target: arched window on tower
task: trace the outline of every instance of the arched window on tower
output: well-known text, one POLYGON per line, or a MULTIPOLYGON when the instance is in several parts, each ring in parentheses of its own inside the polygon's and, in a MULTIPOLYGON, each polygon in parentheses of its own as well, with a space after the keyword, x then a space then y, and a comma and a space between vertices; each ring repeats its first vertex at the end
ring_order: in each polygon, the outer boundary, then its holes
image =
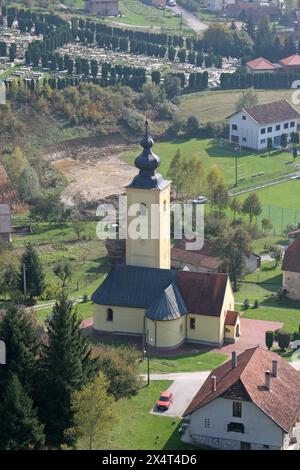
POLYGON ((107 308, 107 321, 112 322, 113 322, 113 309, 111 308, 107 308))
POLYGON ((147 214, 147 208, 146 204, 142 203, 140 203, 139 215, 144 216, 148 215, 147 214))

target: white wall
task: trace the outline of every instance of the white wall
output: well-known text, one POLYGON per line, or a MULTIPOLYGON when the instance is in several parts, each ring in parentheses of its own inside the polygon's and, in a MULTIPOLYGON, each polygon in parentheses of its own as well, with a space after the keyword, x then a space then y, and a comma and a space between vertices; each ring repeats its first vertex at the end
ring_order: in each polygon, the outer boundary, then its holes
POLYGON ((232 400, 223 398, 218 398, 191 414, 190 428, 191 437, 197 442, 197 436, 206 436, 212 438, 235 441, 232 447, 240 448, 240 441, 247 442, 260 446, 267 445, 272 447, 281 448, 284 434, 281 428, 278 426, 256 406, 252 402, 242 401, 242 418, 232 417, 232 400), (227 425, 231 422, 238 422, 244 424, 244 433, 232 432, 227 432, 227 425), (209 418, 209 428, 205 427, 205 418, 209 418))
POLYGON ((288 135, 288 140, 291 133, 297 131, 297 121, 295 120, 280 121, 270 124, 260 126, 247 114, 242 111, 231 117, 229 122, 230 128, 230 141, 234 141, 233 137, 237 136, 239 141, 238 144, 243 146, 257 150, 262 150, 267 148, 267 139, 271 137, 274 145, 274 138, 282 135, 283 133, 288 135), (237 125, 237 130, 232 130, 232 125, 237 125), (263 135, 260 131, 265 128, 265 132, 263 135), (295 122, 295 126, 291 127, 291 122, 295 122), (276 125, 280 125, 280 129, 276 130, 276 125), (272 132, 268 132, 268 128, 272 128, 272 132), (284 128, 285 124, 287 124, 288 128, 284 128), (246 119, 242 119, 244 115, 246 119))

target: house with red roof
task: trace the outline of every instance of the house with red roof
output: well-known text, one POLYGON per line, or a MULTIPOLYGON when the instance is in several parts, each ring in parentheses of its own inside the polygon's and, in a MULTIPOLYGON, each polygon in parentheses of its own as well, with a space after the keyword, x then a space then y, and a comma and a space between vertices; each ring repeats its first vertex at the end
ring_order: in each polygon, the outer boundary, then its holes
POLYGON ((282 134, 286 134, 288 142, 291 134, 297 130, 297 122, 300 115, 296 108, 285 99, 264 104, 257 105, 252 107, 245 107, 228 117, 229 121, 229 138, 231 142, 241 146, 259 151, 266 149, 270 139, 273 147, 280 147, 281 139, 282 134))
POLYGON ((246 350, 238 356, 234 351, 230 360, 213 370, 194 396, 183 415, 188 424, 183 440, 198 445, 203 445, 218 449, 243 450, 287 450, 300 448, 300 373, 293 368, 290 364, 275 353, 263 349, 259 346, 246 350))
POLYGON ((299 54, 295 54, 288 57, 284 58, 279 61, 280 67, 284 72, 299 72, 300 70, 300 56, 299 54))
POLYGON ((283 291, 285 291, 288 298, 295 300, 300 300, 300 236, 296 236, 294 240, 285 251, 282 267, 283 275, 283 291))
POLYGON ((281 65, 272 63, 266 59, 262 57, 261 57, 254 59, 246 63, 246 68, 248 73, 256 74, 263 73, 270 73, 278 71, 281 67, 281 65))

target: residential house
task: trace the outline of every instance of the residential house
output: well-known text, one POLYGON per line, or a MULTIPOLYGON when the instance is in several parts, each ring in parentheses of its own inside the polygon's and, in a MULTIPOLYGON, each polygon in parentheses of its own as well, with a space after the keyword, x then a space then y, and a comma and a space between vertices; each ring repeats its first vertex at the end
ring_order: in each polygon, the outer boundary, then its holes
POLYGON ((254 59, 246 63, 246 68, 247 72, 252 74, 271 73, 276 72, 282 67, 278 65, 280 64, 274 64, 262 57, 261 57, 254 59))
POLYGON ((258 346, 247 350, 240 354, 232 353, 232 359, 212 371, 203 385, 198 391, 185 411, 183 416, 189 423, 183 439, 194 444, 203 445, 218 449, 243 450, 275 450, 298 449, 300 440, 300 374, 285 360, 275 353, 265 350, 258 346))
POLYGON ((246 107, 239 111, 229 116, 229 136, 230 142, 237 144, 244 147, 253 149, 258 151, 267 149, 268 139, 271 139, 273 147, 280 147, 281 135, 286 133, 288 141, 291 133, 297 131, 297 121, 299 117, 299 113, 293 105, 286 100, 282 100, 251 107, 246 107))
POLYGON ((152 152, 153 141, 148 132, 147 124, 141 144, 143 151, 135 160, 135 165, 139 171, 130 184, 126 187, 128 220, 126 246, 126 264, 116 264, 102 283, 92 296, 94 307, 94 329, 100 333, 134 335, 146 338, 150 347, 174 349, 186 341, 219 346, 226 341, 233 342, 240 337, 240 322, 239 313, 234 311, 234 298, 228 274, 221 273, 208 273, 171 270, 170 209, 170 192, 171 182, 164 179, 156 170, 160 163, 159 157, 152 152), (140 208, 139 215, 144 215, 148 227, 157 227, 158 237, 130 237, 130 226, 136 218, 131 211, 135 204, 140 208), (158 207, 159 211, 153 216, 152 207, 158 207))
POLYGON ((10 208, 8 204, 0 204, 0 239, 4 240, 5 241, 11 241, 11 235, 13 231, 12 225, 11 222, 11 215, 10 208))
POLYGON ((282 267, 283 275, 283 291, 285 291, 288 298, 295 300, 300 300, 300 236, 296 236, 294 240, 285 251, 282 267))
POLYGON ((119 12, 119 0, 86 0, 86 8, 89 13, 94 15, 105 16, 118 16, 119 12))
MULTIPOLYGON (((219 256, 216 256, 210 241, 205 239, 203 247, 199 250, 185 250, 185 240, 180 240, 172 247, 171 254, 171 265, 173 269, 178 269, 182 270, 186 268, 191 271, 196 272, 216 273, 220 272, 224 272, 222 260, 219 256)), ((246 266, 245 273, 251 273, 257 270, 261 264, 261 257, 254 253, 250 253, 246 261, 246 266)))

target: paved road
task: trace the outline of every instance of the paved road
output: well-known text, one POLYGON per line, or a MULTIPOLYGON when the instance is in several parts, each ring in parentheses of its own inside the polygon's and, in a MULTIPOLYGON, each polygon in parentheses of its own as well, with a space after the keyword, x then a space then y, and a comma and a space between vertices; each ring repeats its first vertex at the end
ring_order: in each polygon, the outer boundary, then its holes
POLYGON ((181 6, 179 5, 174 6, 176 7, 172 7, 172 12, 182 14, 182 16, 185 21, 189 27, 191 29, 198 33, 204 32, 208 27, 208 25, 202 21, 196 16, 192 13, 185 9, 181 6))
MULTIPOLYGON (((169 410, 165 411, 158 411, 155 406, 151 411, 152 414, 155 414, 172 417, 181 417, 184 411, 206 379, 210 373, 210 371, 203 372, 174 373, 168 374, 151 374, 151 380, 170 380, 174 382, 169 386, 169 390, 173 393, 173 403, 169 410)), ((300 360, 289 362, 296 370, 300 370, 300 360)))

